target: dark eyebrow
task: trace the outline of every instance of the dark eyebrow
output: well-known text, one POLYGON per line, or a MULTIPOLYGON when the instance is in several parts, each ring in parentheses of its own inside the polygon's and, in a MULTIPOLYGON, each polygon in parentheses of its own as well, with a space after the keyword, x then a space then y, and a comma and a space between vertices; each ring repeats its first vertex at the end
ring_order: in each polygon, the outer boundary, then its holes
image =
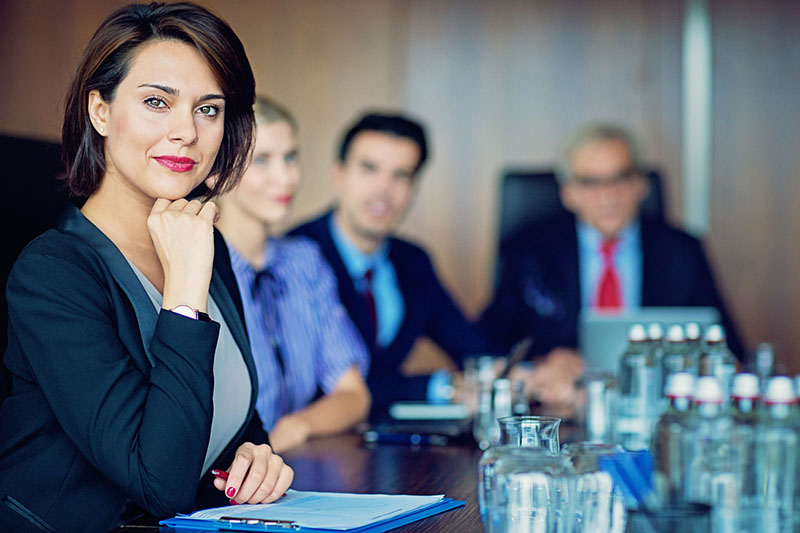
POLYGON ((150 87, 158 89, 168 94, 176 97, 179 93, 178 89, 166 86, 155 84, 143 84, 138 87, 150 87))
MULTIPOLYGON (((180 92, 179 90, 171 87, 157 84, 143 84, 138 87, 151 87, 162 91, 172 96, 178 96, 180 92)), ((209 100, 220 99, 225 100, 225 95, 211 93, 201 96, 197 101, 204 101, 209 100)))
POLYGON ((208 94, 201 96, 198 100, 198 101, 202 101, 218 99, 225 100, 225 96, 221 94, 215 94, 211 93, 213 94, 208 94))

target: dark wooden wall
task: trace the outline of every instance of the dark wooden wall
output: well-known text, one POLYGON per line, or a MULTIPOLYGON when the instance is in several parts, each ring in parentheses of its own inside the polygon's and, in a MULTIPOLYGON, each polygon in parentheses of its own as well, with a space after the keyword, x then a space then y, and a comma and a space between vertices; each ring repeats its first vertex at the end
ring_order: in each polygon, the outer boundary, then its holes
POLYGON ((752 344, 766 339, 775 344, 778 359, 793 372, 800 371, 800 211, 800 56, 800 3, 792 1, 755 3, 744 0, 716 0, 712 2, 714 83, 713 94, 713 140, 712 226, 708 241, 720 278, 746 337, 752 344))

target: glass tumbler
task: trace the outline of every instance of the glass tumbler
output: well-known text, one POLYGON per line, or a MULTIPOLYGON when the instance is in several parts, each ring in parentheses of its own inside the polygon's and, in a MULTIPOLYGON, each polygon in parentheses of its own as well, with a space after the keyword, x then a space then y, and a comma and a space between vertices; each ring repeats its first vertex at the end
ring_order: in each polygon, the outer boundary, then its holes
POLYGON ((492 533, 568 533, 571 529, 573 516, 570 498, 575 480, 574 470, 568 459, 562 455, 553 455, 543 448, 533 448, 502 445, 495 448, 497 455, 485 505, 483 520, 485 531, 492 533))
POLYGON ((598 462, 599 457, 625 451, 619 445, 589 442, 579 442, 565 445, 562 452, 570 461, 576 472, 573 499, 574 520, 572 532, 577 533, 621 533, 625 531, 626 523, 626 512, 624 498, 619 488, 615 488, 611 476, 606 472, 599 469, 598 462))
POLYGON ((540 416, 529 416, 513 416, 500 418, 499 421, 501 434, 500 439, 501 444, 529 447, 535 447, 547 449, 551 454, 558 454, 560 450, 559 430, 561 419, 556 417, 540 416))
POLYGON ((512 416, 499 419, 500 431, 500 445, 491 447, 482 455, 478 470, 478 490, 479 506, 482 520, 487 531, 493 531, 489 515, 490 499, 496 496, 493 492, 497 489, 495 481, 495 464, 503 456, 515 453, 509 450, 516 448, 527 448, 538 449, 547 455, 557 455, 560 448, 558 430, 561 419, 553 417, 525 416, 512 416))

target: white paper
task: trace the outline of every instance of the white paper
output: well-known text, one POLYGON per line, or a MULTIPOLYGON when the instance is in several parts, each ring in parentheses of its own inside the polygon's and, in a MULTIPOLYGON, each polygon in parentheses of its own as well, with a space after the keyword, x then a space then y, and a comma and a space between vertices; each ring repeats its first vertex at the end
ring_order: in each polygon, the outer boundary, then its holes
POLYGON ((296 491, 290 489, 285 496, 270 504, 239 505, 214 508, 194 512, 188 518, 215 520, 225 517, 250 518, 277 520, 290 520, 300 527, 327 529, 348 529, 361 527, 401 515, 426 507, 441 501, 445 495, 422 496, 418 495, 394 495, 296 491))

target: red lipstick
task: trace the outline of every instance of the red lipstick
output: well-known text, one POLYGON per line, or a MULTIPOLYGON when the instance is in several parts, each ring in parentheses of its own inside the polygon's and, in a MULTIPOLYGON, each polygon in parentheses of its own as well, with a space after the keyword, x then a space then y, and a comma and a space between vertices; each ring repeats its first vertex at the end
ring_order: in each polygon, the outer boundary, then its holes
POLYGON ((157 162, 171 170, 177 172, 187 172, 191 170, 196 163, 193 159, 186 157, 166 155, 164 156, 159 156, 154 158, 157 162))
POLYGON ((291 195, 280 195, 282 196, 278 196, 274 197, 274 200, 278 203, 286 205, 288 205, 292 202, 293 196, 291 195))

